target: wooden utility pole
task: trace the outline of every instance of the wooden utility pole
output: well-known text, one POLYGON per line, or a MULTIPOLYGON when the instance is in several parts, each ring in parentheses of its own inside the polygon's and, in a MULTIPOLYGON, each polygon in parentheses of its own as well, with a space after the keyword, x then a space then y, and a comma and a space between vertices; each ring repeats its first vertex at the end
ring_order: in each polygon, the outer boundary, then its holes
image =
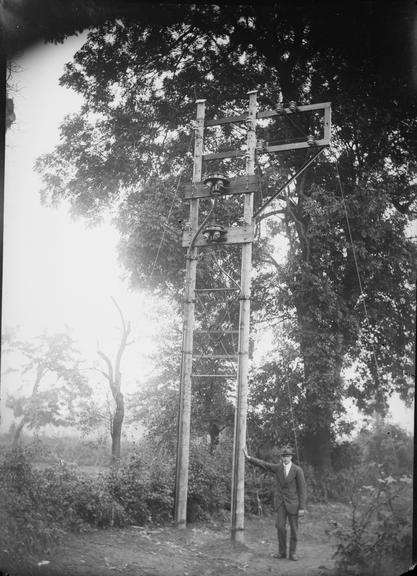
MULTIPOLYGON (((180 393, 180 400, 177 443, 176 494, 175 501, 175 523, 177 528, 185 528, 186 524, 190 436, 192 367, 194 316, 195 310, 195 293, 197 262, 197 248, 192 240, 187 250, 186 263, 186 273, 184 303, 184 315, 180 393)), ((204 132, 205 100, 197 100, 197 114, 195 136, 193 182, 200 182, 202 175, 202 161, 204 132)), ((198 230, 199 198, 190 198, 190 226, 194 241, 198 230)))
MULTIPOLYGON (((244 542, 244 483, 245 461, 243 452, 246 442, 246 428, 249 352, 250 303, 251 291, 252 245, 254 238, 254 219, 295 179, 307 169, 330 142, 331 111, 329 103, 297 106, 295 102, 290 102, 288 108, 279 103, 274 110, 257 111, 257 90, 249 91, 249 106, 247 114, 205 120, 205 100, 197 100, 193 182, 185 186, 185 199, 190 201, 190 220, 183 234, 182 245, 187 248, 183 336, 178 433, 175 514, 175 523, 178 528, 184 528, 186 524, 191 405, 191 386, 193 378, 237 378, 233 457, 231 507, 231 539, 236 542, 244 542), (220 294, 236 289, 229 286, 196 287, 197 271, 197 248, 209 249, 233 244, 242 244, 240 285, 227 274, 228 280, 233 280, 239 293, 239 333, 237 355, 229 352, 220 355, 213 350, 210 354, 200 354, 200 358, 209 358, 213 360, 237 358, 237 373, 219 371, 212 374, 198 372, 193 365, 193 341, 195 298, 203 293, 220 294), (276 191, 254 212, 254 193, 260 188, 255 169, 257 147, 256 128, 258 119, 264 120, 282 118, 284 122, 287 115, 305 113, 317 114, 323 112, 322 134, 317 134, 313 124, 312 132, 303 138, 277 144, 259 142, 260 154, 307 148, 312 148, 314 153, 280 189, 276 191), (246 123, 247 133, 246 148, 204 154, 203 140, 205 127, 246 123), (216 203, 229 195, 243 195, 243 225, 225 227, 214 219, 216 203), (230 158, 241 158, 246 156, 246 175, 229 180, 227 176, 218 171, 207 175, 202 182, 202 163, 230 158), (208 217, 199 225, 199 199, 212 200, 211 220, 208 224, 208 217)), ((235 331, 211 329, 204 333, 229 333, 235 331)))
MULTIPOLYGON (((246 444, 246 425, 248 378, 249 344, 251 271, 252 263, 252 241, 242 245, 241 266, 241 286, 239 324, 237 392, 235 415, 231 507, 231 539, 238 542, 244 542, 244 483, 245 461, 243 450, 246 444)), ((248 177, 255 175, 257 91, 250 91, 249 96, 249 112, 247 120, 247 148, 246 171, 248 177)), ((244 195, 244 222, 252 228, 253 208, 253 193, 244 195)))

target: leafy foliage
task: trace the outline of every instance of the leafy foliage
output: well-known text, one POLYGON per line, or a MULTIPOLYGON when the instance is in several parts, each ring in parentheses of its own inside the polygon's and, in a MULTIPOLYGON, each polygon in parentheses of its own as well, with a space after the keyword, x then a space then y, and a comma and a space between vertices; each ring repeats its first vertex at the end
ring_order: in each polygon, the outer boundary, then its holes
MULTIPOLYGON (((162 307, 159 316, 161 327, 161 334, 155 344, 155 351, 152 355, 154 368, 138 391, 128 396, 129 421, 139 421, 143 423, 150 438, 160 446, 175 451, 177 428, 180 372, 181 340, 180 320, 175 301, 169 298, 166 308, 162 307)), ((193 396, 192 407, 192 437, 205 439, 209 434, 212 450, 218 443, 222 432, 233 426, 233 407, 230 398, 230 383, 221 383, 218 378, 200 378, 194 380, 192 392, 193 396)), ((196 358, 194 365, 197 371, 209 371, 205 365, 196 358)), ((197 317, 197 328, 207 327, 204 323, 207 319, 197 317)), ((203 349, 204 343, 199 349, 196 334, 196 354, 203 349)), ((206 343, 205 354, 209 350, 206 343)))
POLYGON ((44 426, 50 424, 57 426, 68 426, 76 424, 85 405, 91 397, 91 389, 83 372, 81 358, 73 340, 67 332, 52 334, 45 333, 38 337, 30 340, 22 340, 17 337, 7 340, 7 346, 3 346, 3 352, 7 352, 12 355, 8 358, 9 372, 20 371, 22 383, 26 388, 30 387, 30 394, 21 394, 17 396, 9 395, 6 404, 20 420, 14 427, 14 442, 17 442, 24 427, 34 430, 38 430, 44 426), (13 367, 18 364, 19 369, 13 367))
POLYGON ((370 430, 366 428, 361 430, 355 442, 357 446, 361 449, 364 461, 379 463, 386 475, 391 475, 398 477, 404 474, 408 475, 412 474, 413 468, 413 462, 414 446, 413 437, 399 426, 394 424, 388 423, 378 416, 370 430))
POLYGON ((134 452, 129 459, 127 463, 120 467, 117 473, 111 473, 108 479, 108 484, 112 495, 120 504, 135 524, 141 525, 166 521, 172 517, 174 472, 172 460, 158 452, 156 456, 152 449, 145 449, 134 452))
MULTIPOLYGON (((171 520, 174 506, 175 460, 173 452, 155 443, 155 439, 150 439, 138 446, 129 459, 119 470, 117 474, 112 474, 109 478, 109 486, 114 498, 121 504, 134 522, 138 524, 159 523, 171 520)), ((212 452, 207 442, 193 441, 190 448, 190 460, 187 511, 187 517, 190 522, 207 519, 229 507, 231 469, 231 445, 229 441, 222 441, 212 452)))
MULTIPOLYGON (((45 183, 42 199, 50 205, 68 199, 74 213, 95 221, 110 209, 121 234, 121 256, 134 285, 180 293, 183 266, 178 221, 185 219, 178 193, 180 182, 191 179, 190 129, 195 97, 208 99, 208 117, 244 112, 247 88, 258 87, 260 108, 273 107, 280 98, 304 103, 331 100, 334 112, 333 150, 302 177, 265 222, 270 241, 262 240, 254 251, 257 276, 254 285, 254 301, 260 313, 267 308, 266 317, 286 313, 292 322, 291 333, 302 364, 302 380, 297 372, 290 381, 296 397, 304 398, 308 410, 299 407, 306 456, 312 466, 325 470, 331 466, 331 445, 345 397, 352 397, 361 409, 386 411, 388 399, 394 390, 410 401, 413 388, 403 373, 413 354, 413 330, 415 248, 406 231, 416 209, 416 108, 404 66, 397 66, 406 35, 400 35, 401 50, 386 50, 379 39, 392 36, 406 21, 406 11, 394 12, 384 5, 346 3, 334 10, 324 5, 285 2, 257 6, 177 5, 149 6, 138 19, 125 16, 108 20, 90 32, 86 43, 67 66, 61 82, 84 96, 81 113, 67 118, 61 128, 61 143, 36 163, 45 183), (275 261, 270 249, 279 235, 285 235, 290 246, 284 266, 275 261), (357 365, 359 376, 345 385, 342 369, 357 365), (355 29, 356 41, 352 42, 350 30, 355 29)), ((303 152, 288 152, 278 159, 260 155, 257 166, 266 198, 306 160, 303 152)), ((306 130, 298 114, 290 125, 286 116, 259 132, 261 137, 291 136, 306 130)), ((242 134, 227 130, 207 136, 207 150, 242 146, 242 134)), ((202 383, 201 407, 213 388, 210 382, 202 383)), ((228 164, 229 171, 240 174, 242 167, 228 164)), ((264 372, 283 372, 270 365, 264 372)), ((227 388, 219 396, 227 399, 227 388)))
POLYGON ((19 448, 1 455, 0 466, 0 510, 2 521, 0 525, 0 531, 2 546, 0 553, 3 567, 13 562, 13 558, 26 556, 48 548, 62 536, 62 530, 53 520, 48 509, 45 509, 39 497, 38 486, 35 475, 28 461, 27 453, 19 448))
MULTIPOLYGON (((86 473, 75 464, 60 460, 52 464, 32 464, 39 456, 42 446, 37 442, 25 448, 20 446, 3 448, 0 454, 0 511, 2 519, 0 530, 2 541, 0 560, 2 567, 23 569, 25 562, 29 565, 35 561, 38 555, 52 548, 69 531, 86 531, 91 527, 100 528, 136 525, 163 524, 171 521, 173 516, 175 473, 175 459, 173 453, 148 440, 132 448, 130 457, 117 469, 111 468, 103 472, 86 473), (18 565, 13 564, 15 558, 18 565)), ((231 442, 227 441, 219 444, 213 454, 207 443, 193 443, 191 450, 188 513, 189 521, 203 520, 219 514, 227 514, 230 499, 231 457, 231 442)), ((44 449, 44 458, 48 457, 48 450, 44 449)))
POLYGON ((392 573, 392 568, 402 564, 405 570, 409 566, 411 559, 411 520, 410 516, 411 488, 412 480, 410 476, 403 476, 397 480, 392 477, 378 474, 372 483, 364 484, 365 478, 358 474, 354 479, 351 493, 352 503, 350 523, 347 527, 336 526, 332 534, 337 540, 337 548, 335 553, 337 573, 346 576, 354 575, 373 576, 377 574, 387 575, 392 573))
POLYGON ((210 450, 206 442, 193 442, 191 446, 187 508, 187 517, 191 521, 206 519, 218 512, 230 508, 231 478, 231 467, 232 443, 226 438, 214 450, 210 450))

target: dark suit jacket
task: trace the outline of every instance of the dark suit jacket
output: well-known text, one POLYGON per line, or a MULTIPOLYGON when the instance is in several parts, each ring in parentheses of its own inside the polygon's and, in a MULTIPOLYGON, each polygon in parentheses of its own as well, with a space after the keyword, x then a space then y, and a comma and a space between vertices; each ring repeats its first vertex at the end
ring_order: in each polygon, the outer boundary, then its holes
POLYGON ((248 461, 257 466, 263 469, 274 473, 276 480, 274 500, 276 510, 283 504, 289 514, 297 514, 299 509, 305 509, 306 497, 306 485, 303 471, 300 467, 292 463, 287 477, 286 478, 283 463, 271 463, 249 456, 248 461))

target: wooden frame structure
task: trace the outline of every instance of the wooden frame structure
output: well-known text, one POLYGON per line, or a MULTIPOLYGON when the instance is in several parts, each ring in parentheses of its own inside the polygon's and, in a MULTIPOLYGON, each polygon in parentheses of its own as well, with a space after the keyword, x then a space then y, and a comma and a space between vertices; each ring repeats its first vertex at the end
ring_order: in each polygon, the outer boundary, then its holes
POLYGON ((255 171, 257 147, 256 129, 258 121, 282 115, 313 111, 323 111, 323 136, 317 140, 305 139, 277 145, 262 145, 262 154, 312 147, 315 153, 286 183, 285 187, 302 173, 318 156, 325 146, 329 145, 331 134, 331 103, 296 106, 294 102, 287 108, 280 106, 277 110, 257 111, 257 90, 249 91, 248 114, 216 119, 205 119, 205 100, 197 100, 197 114, 195 126, 194 166, 192 183, 186 185, 184 197, 190 204, 190 218, 182 238, 182 247, 187 248, 184 302, 184 315, 180 388, 180 402, 178 424, 175 510, 175 523, 178 528, 186 527, 192 378, 237 378, 234 433, 231 506, 231 539, 238 542, 244 542, 244 475, 245 461, 243 450, 246 444, 246 426, 249 356, 249 332, 251 285, 252 245, 254 238, 254 218, 277 196, 278 191, 254 213, 254 194, 258 189, 259 183, 255 171), (213 374, 193 373, 194 338, 195 305, 201 293, 221 293, 234 292, 239 294, 239 329, 223 331, 238 334, 238 344, 236 353, 200 355, 200 358, 225 359, 237 359, 237 373, 226 372, 213 374), (221 196, 234 195, 243 195, 243 222, 241 226, 229 227, 224 235, 215 243, 204 235, 204 223, 199 223, 199 200, 212 198, 212 192, 207 184, 201 181, 203 161, 246 157, 246 176, 235 178, 222 188, 221 196), (233 287, 196 288, 198 249, 209 249, 214 246, 241 244, 241 260, 240 283, 233 287), (204 154, 204 129, 208 127, 242 122, 247 126, 246 149, 204 154))

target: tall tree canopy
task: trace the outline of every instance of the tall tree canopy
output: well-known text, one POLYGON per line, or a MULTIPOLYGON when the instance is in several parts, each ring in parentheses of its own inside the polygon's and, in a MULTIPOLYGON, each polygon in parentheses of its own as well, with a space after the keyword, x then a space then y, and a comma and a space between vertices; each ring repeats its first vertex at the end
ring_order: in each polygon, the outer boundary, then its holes
MULTIPOLYGON (((67 66, 60 82, 82 94, 85 102, 80 113, 67 117, 61 128, 61 143, 36 163, 44 181, 43 199, 48 205, 69 199, 73 213, 95 221, 110 210, 121 233, 120 253, 133 285, 177 291, 182 286, 184 259, 177 222, 187 216, 178 190, 191 178, 192 123, 196 98, 206 98, 209 118, 245 111, 248 90, 258 88, 260 108, 272 108, 280 99, 302 103, 332 101, 334 127, 332 149, 298 180, 289 198, 281 199, 279 209, 266 222, 255 252, 254 314, 266 318, 286 311, 304 368, 298 385, 300 401, 304 402, 305 457, 320 470, 329 466, 334 427, 345 397, 354 397, 361 408, 386 410, 388 396, 396 389, 405 399, 411 395, 410 384, 404 376, 404 366, 412 356, 415 248, 405 232, 416 211, 416 159, 417 115, 412 83, 407 3, 392 4, 371 2, 335 4, 287 1, 256 5, 172 4, 148 5, 139 14, 126 13, 109 18, 91 31, 86 42, 67 66), (290 246, 284 265, 272 257, 273 240, 284 234, 290 246), (342 377, 343 367, 356 364, 360 375, 355 382, 346 383, 342 377)), ((258 157, 264 199, 306 160, 303 152, 289 152, 276 157, 258 157)), ((239 129, 207 136, 207 148, 240 145, 239 129)), ((299 126, 276 124, 274 131, 304 130, 301 120, 299 126)), ((286 378, 279 369, 276 378, 286 378)))

